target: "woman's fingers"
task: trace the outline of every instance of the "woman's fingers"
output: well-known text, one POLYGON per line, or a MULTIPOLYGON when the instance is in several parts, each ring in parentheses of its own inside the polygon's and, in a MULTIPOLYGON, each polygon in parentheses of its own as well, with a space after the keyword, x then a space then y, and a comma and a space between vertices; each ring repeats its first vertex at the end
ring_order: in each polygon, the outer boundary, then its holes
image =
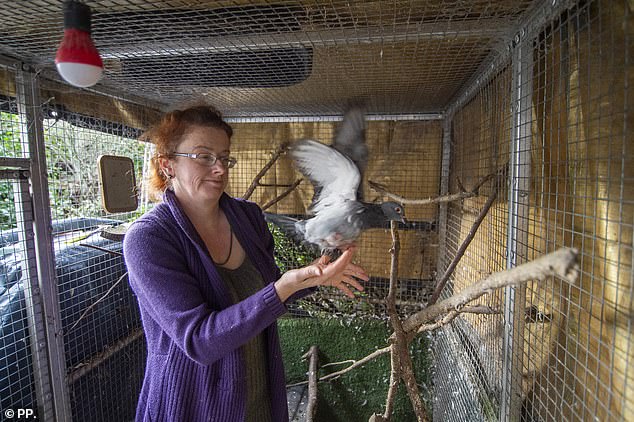
POLYGON ((343 279, 342 280, 344 284, 349 285, 355 288, 355 289, 359 291, 363 291, 364 287, 354 278, 350 277, 343 277, 343 279))
POLYGON ((355 297, 353 292, 350 289, 345 283, 341 283, 336 286, 336 287, 350 298, 354 298, 355 297))

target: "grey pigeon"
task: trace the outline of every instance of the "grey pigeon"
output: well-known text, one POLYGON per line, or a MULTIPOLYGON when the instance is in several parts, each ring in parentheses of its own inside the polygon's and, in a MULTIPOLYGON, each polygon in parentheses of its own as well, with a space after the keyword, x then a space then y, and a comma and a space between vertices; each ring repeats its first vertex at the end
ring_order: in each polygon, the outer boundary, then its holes
POLYGON ((364 133, 359 134, 358 128, 362 127, 365 132, 365 123, 351 122, 347 119, 352 115, 356 120, 358 113, 347 113, 332 147, 313 140, 304 140, 294 143, 290 148, 290 154, 298 170, 313 183, 316 192, 309 211, 312 216, 305 220, 271 214, 266 215, 267 220, 280 227, 282 231, 297 241, 318 247, 322 253, 333 255, 337 249, 342 250, 353 244, 364 230, 375 227, 383 227, 385 223, 391 220, 405 223, 403 206, 395 202, 376 204, 364 202, 357 196, 362 179, 361 166, 364 170, 367 163, 367 150, 364 133))

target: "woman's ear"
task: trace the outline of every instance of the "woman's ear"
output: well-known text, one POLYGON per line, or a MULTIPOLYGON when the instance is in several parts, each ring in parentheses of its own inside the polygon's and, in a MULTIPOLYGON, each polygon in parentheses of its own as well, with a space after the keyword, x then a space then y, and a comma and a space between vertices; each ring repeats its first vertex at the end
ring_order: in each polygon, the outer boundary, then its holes
POLYGON ((160 171, 164 174, 166 178, 170 179, 174 177, 173 170, 171 164, 171 162, 169 158, 164 156, 159 156, 157 159, 160 171))

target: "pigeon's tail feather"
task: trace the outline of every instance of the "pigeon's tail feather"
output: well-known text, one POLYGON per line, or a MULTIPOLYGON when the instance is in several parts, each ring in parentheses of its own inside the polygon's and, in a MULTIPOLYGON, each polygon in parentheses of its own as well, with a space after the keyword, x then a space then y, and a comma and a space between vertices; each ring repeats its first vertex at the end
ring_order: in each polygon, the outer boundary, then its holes
POLYGON ((313 249, 314 246, 305 240, 304 223, 303 221, 287 216, 269 213, 264 212, 264 216, 266 221, 276 226, 288 237, 297 244, 313 249))

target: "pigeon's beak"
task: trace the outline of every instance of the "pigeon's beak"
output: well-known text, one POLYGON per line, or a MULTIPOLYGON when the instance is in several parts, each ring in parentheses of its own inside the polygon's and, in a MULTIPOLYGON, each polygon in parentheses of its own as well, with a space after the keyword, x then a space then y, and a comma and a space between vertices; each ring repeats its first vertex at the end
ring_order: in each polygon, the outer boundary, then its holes
POLYGON ((404 224, 407 224, 407 221, 404 216, 401 216, 401 218, 400 222, 404 224))

